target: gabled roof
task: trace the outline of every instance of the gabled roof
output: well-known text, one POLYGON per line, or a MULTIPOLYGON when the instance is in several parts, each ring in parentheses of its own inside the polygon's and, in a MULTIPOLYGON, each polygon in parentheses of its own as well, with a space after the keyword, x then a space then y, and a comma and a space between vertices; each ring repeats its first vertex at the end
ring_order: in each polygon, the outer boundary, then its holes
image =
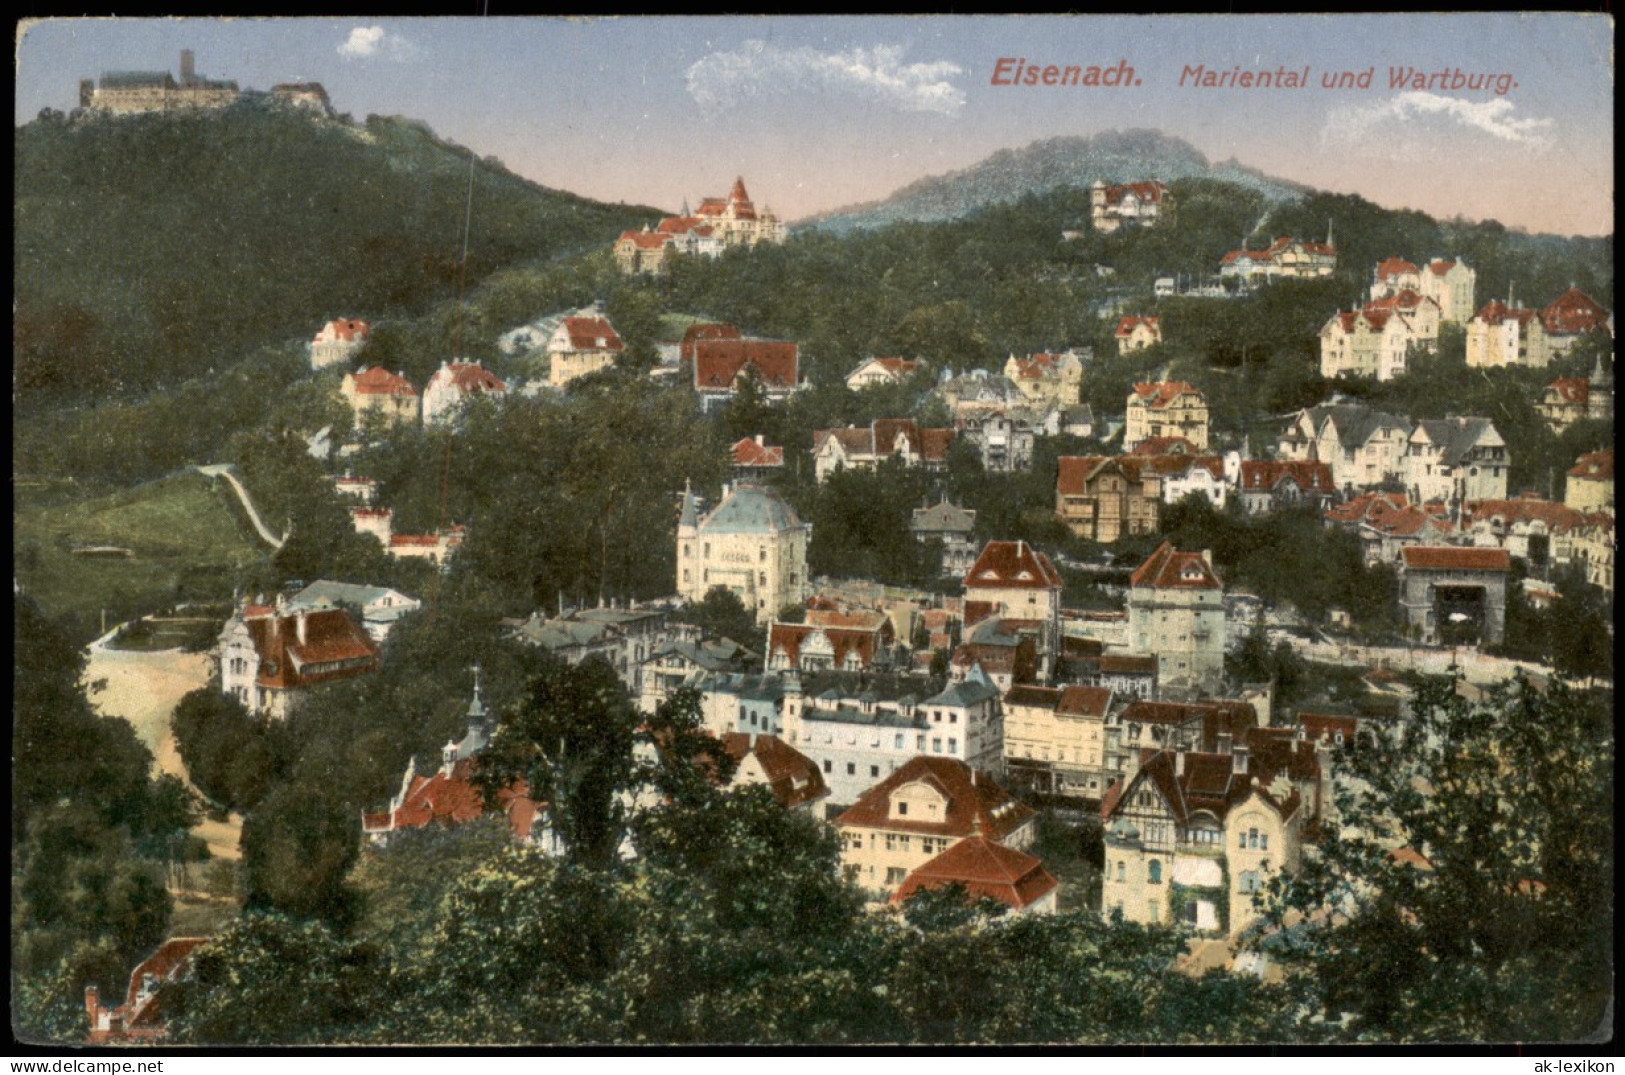
POLYGON ((1193 385, 1182 381, 1166 382, 1138 383, 1133 385, 1133 396, 1130 400, 1131 404, 1138 403, 1152 410, 1161 410, 1167 408, 1174 400, 1186 395, 1194 395, 1200 402, 1206 403, 1205 395, 1193 385))
POLYGON ((1454 464, 1465 460, 1476 446, 1487 439, 1499 440, 1499 435, 1490 418, 1457 416, 1441 419, 1423 419, 1418 421, 1410 439, 1416 440, 1419 435, 1438 447, 1444 461, 1454 464))
POLYGON ((1108 688, 1070 685, 1063 688, 1061 698, 1056 708, 1056 715, 1077 718, 1090 718, 1105 717, 1114 693, 1108 688))
POLYGON ((568 337, 570 350, 593 351, 601 350, 619 351, 625 348, 621 339, 606 319, 598 317, 572 316, 564 319, 562 325, 568 337))
POLYGON ((1402 566, 1409 570, 1436 570, 1490 572, 1506 572, 1510 566, 1510 555, 1507 550, 1498 548, 1493 549, 1440 546, 1408 546, 1400 550, 1402 566))
POLYGON ((975 510, 958 507, 944 500, 933 506, 912 511, 911 530, 919 532, 944 532, 970 534, 974 528, 975 510))
POLYGON ((623 232, 617 241, 617 245, 622 244, 629 244, 640 249, 658 249, 674 241, 668 233, 628 230, 623 232))
POLYGON ((1473 320, 1492 325, 1499 325, 1508 320, 1514 321, 1521 325, 1526 325, 1537 317, 1537 312, 1532 309, 1519 307, 1511 307, 1497 300, 1489 300, 1475 315, 1473 320))
POLYGON ((159 992, 149 990, 143 998, 142 983, 150 975, 158 984, 180 977, 186 970, 196 949, 213 939, 208 937, 176 937, 165 940, 159 948, 134 968, 131 973, 124 1008, 124 1024, 126 1031, 138 1027, 158 1027, 162 1022, 159 1011, 159 992))
POLYGON ((694 323, 687 328, 679 344, 679 361, 691 364, 695 361, 695 353, 698 343, 705 340, 742 339, 742 333, 734 325, 723 323, 694 323))
POLYGON ((1047 556, 1029 546, 1023 541, 990 541, 983 549, 963 581, 968 591, 971 587, 1057 589, 1063 585, 1063 581, 1047 556))
POLYGON ((1422 295, 1414 289, 1405 288, 1394 294, 1368 302, 1362 309, 1369 315, 1375 311, 1392 312, 1409 315, 1423 309, 1428 305, 1438 309, 1438 303, 1431 297, 1422 295))
POLYGON ((1587 480, 1613 481, 1614 451, 1610 448, 1581 456, 1574 467, 1567 472, 1569 477, 1587 480))
POLYGON ((1548 396, 1555 396, 1557 402, 1578 405, 1583 407, 1588 405, 1590 381, 1586 378, 1558 378, 1547 385, 1546 392, 1548 396))
POLYGON ((1509 525, 1539 521, 1550 533, 1561 533, 1587 525, 1590 517, 1564 504, 1533 496, 1526 495, 1515 498, 1469 502, 1464 507, 1465 521, 1472 522, 1497 519, 1509 525))
POLYGON ((1336 490, 1329 464, 1309 461, 1258 461, 1248 460, 1241 463, 1240 482, 1243 491, 1255 491, 1272 490, 1282 483, 1290 481, 1303 490, 1331 493, 1336 490))
POLYGON ((432 377, 426 390, 437 387, 452 389, 463 395, 478 393, 502 394, 507 392, 507 385, 493 373, 478 363, 463 363, 449 362, 443 364, 432 377))
POLYGON ((1379 262, 1376 267, 1374 275, 1380 280, 1387 280, 1405 273, 1416 274, 1420 271, 1416 265, 1404 259, 1396 257, 1391 257, 1379 262))
POLYGON ((374 366, 361 371, 350 377, 354 392, 360 395, 381 395, 401 397, 416 397, 418 392, 407 379, 379 366, 374 366))
POLYGON ((915 360, 909 360, 897 357, 874 357, 862 363, 848 375, 848 379, 867 370, 877 368, 887 374, 891 380, 901 381, 919 369, 920 363, 915 360))
POLYGON ((1120 320, 1115 331, 1116 338, 1126 338, 1132 335, 1138 326, 1142 325, 1154 335, 1160 337, 1160 318, 1155 316, 1124 316, 1120 320))
POLYGON ((378 651, 368 635, 340 608, 279 613, 273 610, 257 615, 247 614, 244 621, 253 643, 259 663, 256 681, 259 686, 275 689, 289 689, 351 677, 375 670, 378 664, 378 651), (299 640, 300 620, 304 625, 304 641, 299 640), (337 664, 343 667, 322 667, 337 664))
POLYGON ((1608 312, 1595 301, 1575 287, 1571 287, 1539 313, 1543 327, 1549 335, 1564 336, 1578 335, 1607 328, 1608 312))
POLYGON ((1143 203, 1160 203, 1164 196, 1169 193, 1169 188, 1160 181, 1152 180, 1105 186, 1104 190, 1107 206, 1119 205, 1124 196, 1130 194, 1143 203))
POLYGON ((955 759, 936 756, 917 756, 869 790, 854 805, 833 820, 837 826, 887 829, 961 838, 976 835, 978 823, 984 836, 1001 841, 1037 815, 1034 810, 1016 800, 987 776, 975 773, 968 765, 955 759), (917 781, 930 785, 947 799, 945 818, 939 821, 889 816, 892 792, 917 781))
POLYGON ((1175 435, 1146 438, 1136 443, 1129 454, 1136 455, 1196 455, 1199 450, 1195 444, 1186 437, 1175 435))
POLYGON ((833 667, 845 670, 850 659, 855 658, 860 669, 868 669, 873 666, 877 652, 887 642, 889 620, 883 620, 883 624, 871 627, 823 627, 812 624, 792 624, 775 621, 770 625, 768 639, 768 659, 770 663, 782 654, 792 667, 798 666, 804 645, 816 635, 826 641, 831 649, 833 667))
POLYGON ((694 386, 700 390, 729 390, 745 365, 751 366, 764 387, 770 389, 793 389, 798 382, 798 345, 793 342, 752 339, 698 339, 694 349, 694 386))
POLYGON ((1130 577, 1130 587, 1147 586, 1160 589, 1222 589, 1222 583, 1203 555, 1198 552, 1184 552, 1176 550, 1171 542, 1164 541, 1130 577))
POLYGON ((827 797, 830 792, 816 763, 777 737, 767 734, 728 733, 723 738, 724 750, 737 762, 742 762, 748 756, 753 755, 763 771, 768 786, 777 801, 788 810, 827 797))
POLYGON ((1054 892, 1060 884, 1044 867, 1041 860, 1025 853, 974 835, 957 842, 910 873, 892 898, 892 903, 902 903, 918 891, 957 883, 963 885, 972 899, 983 897, 1003 903, 1015 910, 1022 910, 1054 892))
POLYGON ((323 341, 349 342, 366 341, 369 333, 369 322, 357 319, 336 319, 328 322, 318 334, 316 338, 318 342, 323 341))
POLYGON ((769 446, 759 443, 757 439, 746 437, 732 445, 731 452, 733 465, 737 467, 780 467, 784 465, 784 450, 782 446, 769 446))

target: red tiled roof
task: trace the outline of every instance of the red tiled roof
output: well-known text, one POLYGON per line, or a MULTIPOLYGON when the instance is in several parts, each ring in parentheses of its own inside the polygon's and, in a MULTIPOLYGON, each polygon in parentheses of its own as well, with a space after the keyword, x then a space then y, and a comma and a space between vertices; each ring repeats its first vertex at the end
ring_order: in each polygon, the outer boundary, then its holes
POLYGON ((918 891, 957 883, 963 885, 972 899, 983 897, 996 900, 1016 910, 1022 910, 1052 893, 1060 885, 1037 858, 978 836, 972 836, 957 842, 910 873, 891 899, 893 903, 902 903, 918 891))
POLYGON ((606 319, 595 317, 569 317, 564 319, 563 326, 569 338, 569 345, 572 350, 583 351, 605 350, 620 351, 624 346, 621 339, 606 319))
POLYGON ((1416 265, 1406 260, 1396 257, 1390 257, 1378 263, 1375 274, 1379 280, 1386 280, 1404 273, 1416 274, 1420 271, 1416 265))
POLYGON ((1614 451, 1610 448, 1581 456, 1574 467, 1567 472, 1569 477, 1603 481, 1613 481, 1614 451))
POLYGON ((766 734, 727 733, 723 738, 724 749, 737 762, 742 762, 747 755, 753 754, 762 768, 769 787, 777 801, 788 810, 825 797, 830 793, 816 763, 775 736, 766 734))
POLYGON ((1054 710, 1061 700, 1062 692, 1061 688, 1033 685, 1018 685, 1012 687, 1005 696, 1005 705, 1010 706, 1021 706, 1054 710))
POLYGON ((745 437, 733 445, 731 450, 733 465, 741 467, 775 467, 784 465, 783 446, 767 446, 759 443, 753 438, 745 437))
POLYGON ((1103 654, 1098 660, 1098 671, 1102 674, 1155 674, 1157 670, 1157 659, 1153 656, 1142 656, 1103 654))
POLYGON ((1299 712, 1298 723, 1304 734, 1311 741, 1326 739, 1336 740, 1340 734, 1344 742, 1353 743, 1357 729, 1357 719, 1351 716, 1306 712, 1299 712))
POLYGON ((1492 325, 1498 325, 1509 319, 1524 325, 1537 316, 1536 311, 1526 308, 1513 308, 1497 300, 1491 300, 1478 311, 1473 319, 1492 325))
POLYGON ((1131 451, 1131 455, 1152 455, 1195 454, 1199 450, 1194 443, 1185 437, 1175 435, 1145 438, 1137 443, 1131 451))
POLYGON ((1589 401, 1589 379, 1582 378, 1557 378, 1546 387, 1549 394, 1555 393, 1559 402, 1586 406, 1589 401))
POLYGON ((1037 815, 1034 810, 1016 800, 984 774, 976 774, 963 762, 946 757, 917 756, 865 793, 858 802, 833 820, 837 826, 896 830, 944 836, 968 837, 974 834, 979 821, 983 835, 1001 841, 1037 815), (894 791, 917 780, 931 785, 948 799, 943 821, 890 817, 890 798, 894 791))
POLYGON ((1549 335, 1568 336, 1591 332, 1606 327, 1609 312, 1576 287, 1571 287, 1541 311, 1540 316, 1544 328, 1549 335))
POLYGON ((1133 384, 1133 391, 1138 400, 1152 410, 1160 410, 1165 408, 1181 395, 1190 394, 1205 402, 1205 396, 1194 386, 1182 381, 1169 382, 1139 383, 1133 384))
POLYGON ((985 588, 1031 588, 1036 589, 1061 588, 1063 581, 1047 556, 1029 546, 1023 541, 990 541, 983 549, 971 569, 963 580, 968 592, 972 587, 985 588))
POLYGON ((793 389, 798 382, 798 344, 791 342, 753 339, 721 338, 697 340, 694 350, 694 384, 697 389, 731 389, 736 378, 747 364, 753 367, 760 382, 767 388, 793 389))
POLYGON ((646 249, 658 249, 672 241, 670 235, 660 232, 650 232, 630 230, 623 232, 616 244, 628 243, 635 247, 646 249))
POLYGON ((244 618, 259 660, 256 682, 261 686, 276 689, 292 689, 312 684, 351 677, 373 671, 378 667, 378 650, 364 630, 356 625, 343 609, 331 608, 244 618), (324 669, 319 667, 345 661, 346 667, 324 669), (304 619, 304 641, 299 641, 299 622, 304 619))
POLYGON ((1431 872, 1434 868, 1430 860, 1425 856, 1407 845, 1390 850, 1389 857, 1395 862, 1403 865, 1407 865, 1426 872, 1431 872))
POLYGON ((1302 461, 1249 461, 1241 462, 1241 489, 1246 490, 1271 490, 1284 481, 1290 480, 1303 490, 1314 490, 1329 493, 1334 491, 1335 487, 1329 465, 1320 462, 1302 461))
POLYGON ((1056 710, 1058 715, 1073 717, 1104 717, 1112 697, 1112 692, 1109 688, 1068 685, 1063 689, 1062 696, 1056 710))
POLYGON ((380 366, 373 366, 353 375, 351 381, 354 392, 360 395, 383 395, 403 397, 415 397, 419 394, 408 380, 380 366))
POLYGON ((693 365, 697 344, 702 340, 743 339, 742 333, 734 325, 723 323, 694 323, 687 328, 679 346, 679 358, 681 362, 693 365))
POLYGON ((1154 335, 1160 337, 1160 318, 1155 316, 1125 316, 1120 319, 1114 335, 1120 338, 1126 338, 1132 335, 1137 326, 1142 324, 1154 335))
POLYGON ((1438 276, 1443 276, 1453 269, 1457 263, 1455 260, 1435 259, 1428 266, 1429 271, 1438 276))
POLYGON ((327 323, 317 337, 318 342, 325 335, 329 341, 342 342, 353 342, 367 339, 370 327, 368 322, 357 319, 336 319, 327 323))
POLYGON ((1159 181, 1141 181, 1109 186, 1104 187, 1105 200, 1108 206, 1118 205, 1126 194, 1132 193, 1137 200, 1146 203, 1158 204, 1168 192, 1167 186, 1159 181))
POLYGON ((482 393, 502 394, 508 390, 506 384, 492 372, 477 363, 453 363, 445 363, 431 378, 430 386, 449 384, 461 394, 482 393))
POLYGON ((1373 311, 1396 312, 1403 314, 1411 314, 1422 308, 1426 304, 1438 305, 1432 297, 1424 296, 1410 288, 1406 288, 1393 295, 1368 302, 1363 309, 1368 314, 1373 311))
POLYGON ((1589 521, 1586 515, 1562 503, 1550 501, 1537 497, 1525 495, 1518 498, 1469 502, 1464 506, 1464 515, 1469 522, 1498 518, 1507 524, 1538 521, 1543 523, 1551 533, 1559 533, 1585 525, 1589 521))
MULTIPOLYGON (((177 937, 168 939, 152 954, 135 967, 131 973, 126 999, 127 1027, 136 1019, 149 1014, 143 1011, 138 1013, 138 1000, 142 982, 145 976, 152 975, 160 982, 165 981, 182 969, 190 960, 195 950, 212 939, 208 937, 177 937)), ((149 1016, 141 1021, 151 1021, 149 1016)))
MULTIPOLYGON (((791 624, 775 621, 770 625, 768 643, 768 659, 770 663, 782 653, 792 668, 799 665, 801 648, 806 639, 815 632, 821 632, 829 642, 833 653, 833 668, 844 669, 850 655, 856 653, 860 669, 867 669, 871 667, 886 632, 883 627, 855 628, 820 627, 812 624, 791 624)), ((889 628, 889 619, 884 626, 889 628)))
POLYGON ((1156 588, 1199 589, 1222 589, 1222 584, 1213 569, 1200 552, 1184 552, 1176 550, 1171 542, 1164 541, 1130 577, 1130 587, 1148 586, 1156 588))
POLYGON ((1408 546, 1401 549, 1401 556, 1404 567, 1411 570, 1500 571, 1508 570, 1510 563, 1510 553, 1504 549, 1493 549, 1438 546, 1408 546))

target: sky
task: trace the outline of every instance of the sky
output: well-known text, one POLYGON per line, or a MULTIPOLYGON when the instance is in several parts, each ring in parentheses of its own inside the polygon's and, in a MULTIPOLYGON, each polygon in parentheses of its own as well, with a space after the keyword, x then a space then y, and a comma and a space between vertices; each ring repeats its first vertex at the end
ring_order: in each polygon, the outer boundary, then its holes
POLYGON ((78 79, 116 70, 178 70, 180 49, 193 48, 198 73, 260 90, 284 81, 320 81, 340 113, 405 115, 539 183, 600 200, 676 208, 726 193, 735 176, 745 177, 753 199, 788 220, 886 196, 901 186, 1040 139, 1148 127, 1185 139, 1214 162, 1230 158, 1278 177, 1440 217, 1490 219, 1532 231, 1602 236, 1613 232, 1613 23, 1596 15, 1503 13, 1482 15, 733 17, 505 18, 60 19, 24 25, 16 46, 16 123, 78 105, 78 79), (1013 76, 1018 61, 1029 67, 1098 67, 1098 85, 1026 84, 1013 76), (1239 86, 1240 74, 1265 72, 1278 84, 1239 86), (1286 86, 1282 73, 1308 70, 1304 86, 1286 86))

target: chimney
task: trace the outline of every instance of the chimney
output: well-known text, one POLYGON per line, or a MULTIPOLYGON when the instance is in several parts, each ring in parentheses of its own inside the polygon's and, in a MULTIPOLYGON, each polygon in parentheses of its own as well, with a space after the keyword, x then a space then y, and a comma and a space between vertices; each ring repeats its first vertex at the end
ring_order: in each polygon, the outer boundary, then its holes
POLYGON ((180 55, 180 81, 182 85, 190 86, 196 82, 194 52, 190 49, 182 49, 180 55))
POLYGON ((748 752, 754 753, 756 746, 757 733, 753 731, 749 733, 748 746, 748 752))
POLYGON ((1177 749, 1174 753, 1174 767, 1176 778, 1180 778, 1183 776, 1185 767, 1185 752, 1177 749))
POLYGON ((1245 743, 1238 743, 1232 748, 1233 770, 1233 775, 1246 775, 1249 771, 1249 749, 1245 743))
POLYGON ((296 620, 296 634, 299 646, 305 646, 307 643, 307 619, 308 617, 306 608, 300 608, 297 613, 296 620))

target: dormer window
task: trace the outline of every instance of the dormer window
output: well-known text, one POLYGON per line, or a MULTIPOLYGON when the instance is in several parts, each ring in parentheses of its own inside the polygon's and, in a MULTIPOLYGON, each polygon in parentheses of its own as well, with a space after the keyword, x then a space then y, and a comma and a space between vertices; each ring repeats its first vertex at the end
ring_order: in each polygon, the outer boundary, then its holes
POLYGON ((897 814, 900 816, 906 816, 908 813, 908 803, 901 801, 897 803, 897 814))

